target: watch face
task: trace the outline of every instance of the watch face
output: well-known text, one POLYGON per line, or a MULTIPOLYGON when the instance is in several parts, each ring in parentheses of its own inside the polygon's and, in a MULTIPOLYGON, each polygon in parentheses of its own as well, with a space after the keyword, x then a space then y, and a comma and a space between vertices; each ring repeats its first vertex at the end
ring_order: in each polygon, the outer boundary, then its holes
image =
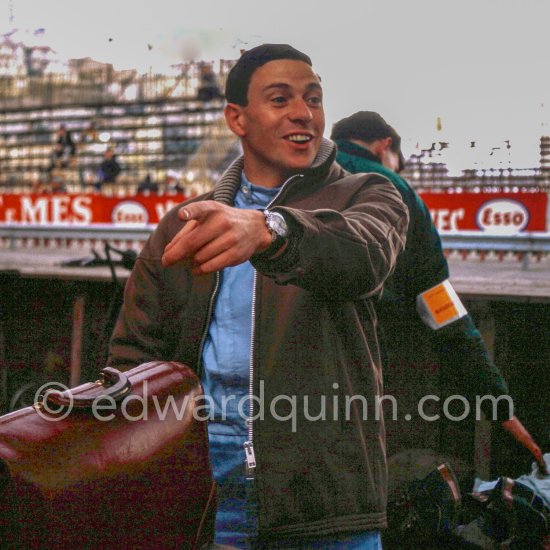
POLYGON ((270 230, 276 234, 281 237, 286 237, 288 234, 288 227, 284 218, 280 213, 274 212, 268 212, 266 216, 266 222, 270 230))

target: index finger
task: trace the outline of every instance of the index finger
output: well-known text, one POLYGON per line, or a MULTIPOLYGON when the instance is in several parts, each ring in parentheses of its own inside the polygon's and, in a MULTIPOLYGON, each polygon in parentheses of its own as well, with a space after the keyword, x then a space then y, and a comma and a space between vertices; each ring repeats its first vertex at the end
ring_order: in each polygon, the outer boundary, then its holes
POLYGON ((186 259, 189 252, 188 247, 189 243, 185 237, 198 226, 198 222, 192 220, 184 225, 184 226, 165 247, 162 257, 162 264, 164 268, 174 264, 178 261, 186 259))

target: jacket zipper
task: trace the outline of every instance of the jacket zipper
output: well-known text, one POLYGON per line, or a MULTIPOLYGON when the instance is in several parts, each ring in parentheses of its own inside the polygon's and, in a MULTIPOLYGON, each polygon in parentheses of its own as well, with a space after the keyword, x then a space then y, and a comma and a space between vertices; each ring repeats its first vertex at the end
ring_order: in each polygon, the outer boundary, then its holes
POLYGON ((201 378, 202 372, 202 357, 204 346, 208 332, 213 309, 215 300, 220 286, 220 272, 218 271, 215 275, 216 279, 214 288, 209 301, 206 320, 199 348, 198 359, 198 365, 197 374, 199 378, 201 378))
POLYGON ((253 421, 254 405, 253 401, 254 371, 254 360, 255 342, 254 338, 255 326, 257 289, 257 273, 254 269, 251 320, 251 337, 249 363, 249 386, 248 390, 249 402, 249 415, 246 420, 247 434, 247 439, 244 444, 246 467, 246 479, 254 479, 254 471, 256 464, 253 442, 253 421))
MULTIPOLYGON (((251 337, 249 363, 249 386, 248 390, 249 404, 249 416, 246 421, 247 435, 247 439, 244 443, 246 470, 246 480, 253 480, 256 464, 254 445, 254 428, 253 424, 254 406, 253 395, 254 397, 254 369, 255 331, 257 292, 257 271, 254 270, 253 292, 252 297, 251 320, 251 337)), ((293 179, 303 177, 303 174, 296 174, 285 181, 277 194, 269 203, 266 208, 270 208, 288 186, 293 179)))

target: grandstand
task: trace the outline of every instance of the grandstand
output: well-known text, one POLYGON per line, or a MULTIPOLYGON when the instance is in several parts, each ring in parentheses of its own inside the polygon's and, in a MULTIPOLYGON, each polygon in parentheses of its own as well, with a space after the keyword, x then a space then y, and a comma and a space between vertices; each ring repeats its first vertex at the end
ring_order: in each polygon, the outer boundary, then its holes
MULTIPOLYGON (((107 148, 112 147, 123 169, 115 187, 109 190, 112 194, 125 195, 134 193, 139 182, 148 175, 161 185, 169 173, 178 175, 183 189, 193 195, 211 185, 239 150, 238 142, 223 122, 223 100, 219 97, 206 100, 197 99, 205 62, 190 62, 178 64, 171 75, 138 74, 135 70, 116 71, 110 64, 100 63, 89 58, 69 60, 63 68, 50 57, 52 50, 42 47, 28 47, 6 35, 0 43, 0 95, 3 101, 0 116, 0 189, 4 192, 26 192, 38 189, 53 179, 62 180, 65 191, 76 192, 92 190, 98 167, 107 148), (63 124, 76 144, 75 158, 52 171, 48 171, 56 132, 63 124)), ((232 62, 221 60, 215 74, 221 86, 232 62)))
MULTIPOLYGON (((495 161, 494 166, 481 168, 472 167, 462 170, 460 174, 451 175, 446 160, 446 151, 450 145, 447 141, 435 141, 426 147, 411 155, 407 160, 405 169, 401 175, 407 179, 418 191, 427 190, 443 190, 484 192, 499 191, 517 192, 522 191, 547 191, 550 187, 550 137, 540 136, 540 166, 531 168, 514 168, 510 162, 495 161)), ((504 142, 504 147, 510 148, 509 142, 504 142)), ((471 147, 475 148, 475 142, 471 141, 471 147)))
MULTIPOLYGON (((16 31, 0 37, 0 96, 3 100, 0 115, 0 193, 31 192, 57 185, 67 192, 91 192, 106 148, 113 148, 123 169, 115 185, 102 190, 103 194, 132 195, 147 176, 159 185, 160 193, 169 191, 165 184, 168 175, 177 176, 177 187, 189 195, 194 195, 210 187, 240 150, 238 140, 226 127, 223 115, 223 98, 219 94, 199 100, 202 74, 213 75, 222 89, 228 71, 234 61, 220 60, 216 67, 213 62, 185 62, 172 66, 171 74, 138 74, 136 70, 115 70, 112 65, 88 58, 59 61, 49 46, 29 46, 17 39, 16 31), (76 155, 70 162, 48 172, 56 131, 64 124, 76 142, 76 155)), ((442 139, 417 150, 408 160, 403 176, 420 191, 449 190, 458 191, 547 191, 550 186, 550 137, 542 136, 540 140, 540 165, 529 169, 515 169, 508 163, 495 160, 495 166, 481 168, 474 166, 451 176, 446 161, 446 153, 453 145, 442 139)), ((506 141, 503 150, 511 146, 506 141)))

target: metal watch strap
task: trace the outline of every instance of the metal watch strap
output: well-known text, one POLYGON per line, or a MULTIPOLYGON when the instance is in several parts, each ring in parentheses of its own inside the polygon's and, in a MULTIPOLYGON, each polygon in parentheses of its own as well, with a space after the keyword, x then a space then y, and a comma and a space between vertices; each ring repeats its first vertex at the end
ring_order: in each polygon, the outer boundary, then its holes
POLYGON ((266 225, 268 229, 272 235, 272 241, 268 248, 260 253, 253 255, 257 258, 262 259, 267 259, 271 257, 276 254, 279 250, 287 241, 287 237, 283 236, 279 234, 269 225, 267 216, 269 211, 265 209, 264 214, 266 217, 266 225))

